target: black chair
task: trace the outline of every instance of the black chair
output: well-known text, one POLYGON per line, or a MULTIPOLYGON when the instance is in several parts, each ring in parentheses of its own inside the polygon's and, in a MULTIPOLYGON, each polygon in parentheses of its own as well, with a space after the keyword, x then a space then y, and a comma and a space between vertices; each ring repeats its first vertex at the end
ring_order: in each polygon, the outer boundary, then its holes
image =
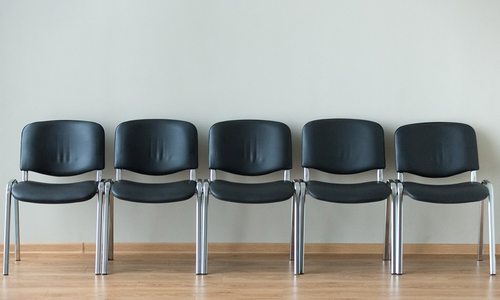
POLYGON ((108 259, 113 259, 113 199, 109 196, 123 200, 139 203, 157 204, 177 202, 189 199, 196 194, 199 202, 201 199, 202 183, 196 179, 196 170, 198 166, 198 139, 196 127, 191 123, 178 120, 156 119, 147 119, 123 122, 117 126, 115 134, 115 147, 114 166, 116 170, 116 178, 114 182, 107 181, 105 185, 104 218, 102 274, 108 274, 108 259), (122 170, 130 171, 138 174, 159 176, 172 174, 184 171, 189 171, 189 178, 185 180, 162 183, 148 183, 132 181, 122 179, 122 170))
POLYGON ((434 122, 405 125, 397 129, 395 133, 395 147, 396 169, 398 173, 398 195, 391 208, 392 220, 391 237, 391 274, 403 274, 402 225, 402 205, 403 195, 407 195, 412 199, 424 202, 443 204, 456 204, 474 202, 481 202, 480 235, 480 240, 478 252, 479 260, 482 255, 482 219, 484 199, 488 198, 490 259, 490 275, 496 275, 495 250, 494 213, 494 201, 493 188, 490 182, 486 181, 478 182, 476 173, 479 168, 476 135, 474 129, 466 124, 447 122, 434 122), (465 172, 471 172, 471 181, 452 184, 426 184, 403 180, 403 172, 429 178, 444 178, 460 174, 465 172))
MULTIPOLYGON (((391 184, 395 192, 395 184, 383 181, 383 170, 385 166, 384 130, 378 123, 364 120, 346 119, 322 119, 309 122, 303 127, 302 136, 302 166, 304 170, 304 179, 301 183, 301 193, 294 205, 294 274, 300 274, 304 273, 304 207, 306 194, 316 199, 332 203, 355 204, 375 202, 387 199, 387 208, 390 207, 391 184), (376 180, 362 183, 338 183, 310 180, 310 169, 312 169, 331 174, 351 175, 373 170, 377 172, 376 180)), ((384 259, 388 259, 389 241, 389 214, 386 212, 386 233, 384 253, 384 259)))
POLYGON ((98 194, 97 213, 95 274, 100 274, 102 218, 102 194, 105 186, 101 178, 105 162, 104 147, 104 131, 101 125, 93 122, 68 120, 57 120, 31 123, 25 126, 22 131, 21 137, 20 168, 22 172, 22 179, 19 183, 14 179, 9 182, 7 186, 5 209, 3 271, 3 275, 8 275, 9 267, 10 223, 11 201, 13 201, 15 226, 15 260, 20 261, 19 212, 19 201, 41 204, 61 204, 81 202, 89 200, 98 194), (78 175, 92 171, 98 172, 96 180, 81 181, 69 183, 51 183, 28 181, 28 171, 57 177, 78 175))
POLYGON ((203 183, 203 199, 197 207, 197 228, 196 274, 207 274, 207 209, 209 194, 220 200, 245 204, 258 204, 279 202, 295 197, 297 185, 290 180, 290 170, 292 166, 292 154, 291 133, 288 126, 280 122, 259 120, 235 120, 217 123, 210 128, 209 135, 209 158, 210 180, 203 183), (216 179, 216 170, 244 176, 256 176, 268 174, 279 171, 284 171, 284 180, 260 183, 243 183, 216 179))

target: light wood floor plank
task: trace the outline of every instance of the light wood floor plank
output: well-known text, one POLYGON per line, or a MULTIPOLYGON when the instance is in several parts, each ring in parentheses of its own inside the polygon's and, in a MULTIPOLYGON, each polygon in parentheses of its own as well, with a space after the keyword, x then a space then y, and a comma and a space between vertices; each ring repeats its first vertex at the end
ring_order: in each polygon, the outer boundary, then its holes
MULTIPOLYGON (((373 254, 382 253, 384 245, 380 243, 305 243, 305 253, 330 254, 373 254)), ((214 243, 212 242, 208 245, 210 253, 285 253, 289 251, 289 243, 214 243)), ((162 252, 195 253, 195 243, 115 243, 114 247, 116 251, 125 252, 162 252)), ((405 254, 475 254, 477 250, 477 244, 417 244, 405 243, 404 248, 405 254)), ((95 251, 95 244, 91 243, 77 243, 73 244, 21 244, 22 252, 66 252, 83 253, 95 251)), ((484 252, 487 253, 489 248, 488 245, 484 245, 484 252)), ((15 249, 12 243, 10 246, 11 252, 15 249)), ((3 248, 3 244, 0 244, 0 248, 3 248)))
POLYGON ((181 253, 115 252, 115 261, 110 262, 110 276, 93 276, 94 258, 91 253, 24 253, 21 263, 11 260, 10 276, 2 276, 0 299, 284 299, 500 299, 500 286, 496 277, 488 275, 488 260, 476 262, 473 255, 405 255, 405 276, 390 276, 388 262, 382 262, 379 255, 306 254, 305 263, 306 274, 299 276, 291 275, 292 265, 286 254, 216 253, 210 254, 208 268, 209 274, 205 276, 194 276, 194 253, 181 253))

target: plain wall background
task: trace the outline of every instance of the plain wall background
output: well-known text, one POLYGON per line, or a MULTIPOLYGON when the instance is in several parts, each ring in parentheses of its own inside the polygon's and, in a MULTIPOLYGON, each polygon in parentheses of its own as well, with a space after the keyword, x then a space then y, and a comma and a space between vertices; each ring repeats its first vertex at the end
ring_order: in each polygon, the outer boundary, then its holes
MULTIPOLYGON (((468 123, 477 130, 481 167, 478 178, 490 178, 500 191, 500 117, 500 2, 496 0, 402 1, 398 0, 318 1, 237 1, 233 0, 213 1, 31 0, 0 0, 0 130, 2 145, 0 149, 0 183, 19 176, 19 143, 22 126, 33 121, 53 119, 85 119, 101 123, 106 130, 107 158, 105 177, 114 177, 112 162, 114 128, 122 121, 140 118, 174 118, 193 122, 199 130, 200 154, 199 178, 207 178, 206 149, 208 128, 215 122, 229 119, 254 118, 278 120, 289 124, 294 134, 294 178, 300 178, 300 130, 306 122, 317 118, 342 117, 367 119, 379 122, 386 130, 387 160, 386 179, 395 177, 393 158, 393 131, 406 123, 426 121, 456 121, 468 123)), ((212 200, 209 207, 209 242, 288 242, 290 202, 260 206, 244 206, 212 200)), ((180 203, 158 206, 116 202, 116 242, 194 242, 195 199, 180 203)), ((334 205, 307 199, 306 242, 374 243, 383 241, 384 203, 352 206, 334 205)), ((21 237, 23 243, 59 243, 94 242, 95 204, 94 200, 80 204, 52 206, 21 203, 21 237)), ((455 206, 428 205, 407 200, 405 204, 405 241, 416 243, 474 243, 477 239, 478 203, 455 206)))

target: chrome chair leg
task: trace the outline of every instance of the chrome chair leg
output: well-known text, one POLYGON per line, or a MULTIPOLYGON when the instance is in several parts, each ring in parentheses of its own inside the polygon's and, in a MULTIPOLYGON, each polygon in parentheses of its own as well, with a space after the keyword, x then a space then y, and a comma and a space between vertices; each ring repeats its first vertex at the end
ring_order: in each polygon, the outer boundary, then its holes
MULTIPOLYGON (((294 274, 299 276, 300 272, 300 251, 298 250, 299 246, 300 239, 297 237, 300 233, 298 229, 300 223, 298 221, 299 217, 298 215, 299 211, 297 208, 299 205, 300 192, 297 193, 298 188, 296 188, 296 192, 293 196, 292 201, 292 211, 293 215, 292 220, 293 220, 292 225, 293 226, 292 231, 293 235, 292 240, 294 244, 293 247, 294 249, 290 251, 294 256, 293 260, 292 258, 294 269, 294 274)), ((297 186, 297 183, 294 185, 297 186)))
POLYGON ((101 259, 102 239, 102 218, 103 204, 102 206, 103 199, 102 201, 103 195, 102 197, 103 186, 102 188, 103 183, 99 181, 98 190, 97 208, 96 227, 96 232, 95 267, 95 274, 100 276, 101 272, 101 259))
POLYGON ((290 261, 294 261, 294 253, 295 253, 294 249, 295 245, 294 241, 295 235, 295 200, 294 200, 297 194, 297 191, 292 201, 291 208, 291 233, 289 253, 289 259, 290 261))
POLYGON ((294 274, 299 275, 304 273, 304 214, 305 192, 305 183, 301 182, 297 188, 296 186, 296 193, 294 196, 294 220, 295 218, 294 231, 295 234, 294 239, 294 274))
POLYGON ((490 275, 496 275, 496 256, 495 245, 496 247, 495 240, 495 231, 494 212, 495 214, 494 205, 494 192, 492 184, 490 182, 486 182, 489 191, 488 204, 488 209, 489 239, 489 249, 490 271, 490 275))
POLYGON ((397 192, 392 202, 391 209, 391 241, 390 264, 391 274, 395 275, 399 275, 403 274, 403 256, 402 233, 402 226, 403 214, 402 209, 403 187, 401 183, 397 183, 397 192))
POLYGON ((12 198, 11 193, 12 187, 16 182, 14 179, 7 184, 6 191, 5 209, 4 214, 5 212, 4 219, 4 241, 3 264, 3 275, 8 275, 9 271, 9 264, 10 230, 10 226, 11 206, 12 198))
POLYGON ((108 180, 104 185, 104 196, 102 204, 103 208, 102 217, 103 215, 102 222, 102 237, 101 260, 101 275, 108 275, 108 261, 109 253, 110 245, 109 247, 110 241, 110 232, 109 228, 110 212, 110 205, 109 201, 110 197, 110 188, 111 184, 108 180))
POLYGON ((299 219, 300 223, 300 226, 299 226, 301 242, 299 245, 300 257, 300 267, 302 275, 304 273, 305 251, 305 237, 304 239, 305 233, 305 211, 306 189, 306 184, 305 182, 301 182, 300 187, 299 197, 301 197, 301 200, 299 204, 301 218, 299 219))
POLYGON ((108 260, 114 260, 114 199, 113 195, 109 192, 108 205, 109 205, 108 224, 108 232, 109 236, 108 241, 109 239, 108 252, 108 260))
POLYGON ((16 262, 21 260, 20 253, 20 237, 19 216, 19 201, 16 199, 12 199, 12 203, 14 210, 14 219, 15 229, 14 233, 15 245, 15 258, 16 262))
POLYGON ((478 243, 477 256, 477 260, 481 262, 484 258, 483 254, 484 250, 484 245, 483 238, 484 232, 483 234, 484 228, 484 206, 485 200, 482 201, 481 200, 479 204, 480 210, 479 231, 478 243))
POLYGON ((207 239, 207 212, 209 193, 209 185, 208 181, 204 181, 203 183, 200 181, 197 186, 198 194, 197 196, 196 211, 196 275, 203 275, 207 274, 207 260, 208 256, 207 239))
POLYGON ((390 260, 390 224, 391 204, 391 196, 390 194, 386 201, 386 207, 385 218, 386 216, 385 225, 384 248, 383 256, 383 260, 386 261, 390 260))

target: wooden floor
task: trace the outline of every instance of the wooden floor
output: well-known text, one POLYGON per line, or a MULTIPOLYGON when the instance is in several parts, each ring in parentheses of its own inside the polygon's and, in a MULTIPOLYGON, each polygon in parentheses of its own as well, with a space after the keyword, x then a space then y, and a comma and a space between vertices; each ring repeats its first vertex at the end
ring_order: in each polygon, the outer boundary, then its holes
POLYGON ((390 276, 388 263, 381 261, 380 255, 348 255, 306 254, 305 263, 306 274, 299 276, 292 275, 292 265, 285 254, 210 254, 208 268, 210 275, 194 276, 194 254, 172 253, 115 253, 115 260, 109 263, 111 274, 106 276, 93 276, 93 256, 89 254, 47 253, 25 253, 21 262, 11 262, 10 275, 2 278, 0 299, 210 299, 500 299, 500 284, 495 276, 488 276, 488 261, 476 262, 472 255, 409 255, 405 257, 405 276, 390 276))

